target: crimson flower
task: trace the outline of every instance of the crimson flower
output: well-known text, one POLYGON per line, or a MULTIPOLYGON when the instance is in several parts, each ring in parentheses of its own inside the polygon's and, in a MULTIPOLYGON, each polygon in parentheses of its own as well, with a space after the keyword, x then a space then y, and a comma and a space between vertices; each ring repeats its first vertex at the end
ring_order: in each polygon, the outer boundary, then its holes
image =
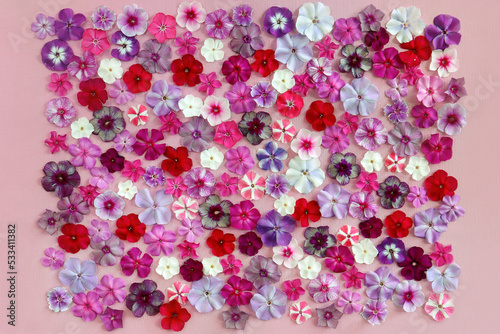
POLYGON ((177 177, 185 171, 189 171, 193 166, 192 159, 189 158, 187 148, 182 146, 176 149, 170 146, 167 146, 163 155, 168 158, 162 161, 161 168, 165 171, 171 174, 172 176, 177 177))
POLYGON ((245 83, 249 79, 251 75, 252 69, 247 59, 242 57, 241 55, 236 55, 235 56, 231 56, 228 60, 224 61, 221 69, 222 73, 226 76, 226 81, 233 85, 240 81, 245 83))
POLYGON ((444 196, 453 196, 458 186, 458 183, 455 177, 450 176, 443 170, 437 170, 433 175, 429 177, 425 180, 424 185, 427 190, 427 195, 431 200, 436 201, 441 201, 444 196))
POLYGON ((409 235, 409 229, 413 226, 413 222, 411 218, 406 216, 405 212, 398 210, 386 217, 384 222, 387 229, 387 234, 394 238, 403 238, 409 235))
POLYGON ((191 318, 191 314, 184 308, 180 305, 178 301, 174 299, 168 303, 164 304, 160 307, 160 314, 166 317, 162 319, 161 324, 162 328, 168 330, 172 330, 177 332, 181 331, 184 327, 185 323, 191 318))
POLYGON ((341 273, 346 271, 348 266, 352 266, 354 263, 354 257, 350 251, 348 247, 341 245, 337 246, 334 246, 328 249, 326 253, 327 258, 325 262, 326 266, 331 270, 336 273, 341 273))
POLYGON ((131 214, 120 217, 116 222, 117 228, 115 233, 120 239, 125 240, 132 243, 139 241, 142 236, 144 236, 146 229, 146 225, 140 222, 137 214, 131 214))
POLYGON ((142 129, 137 132, 136 136, 137 140, 133 145, 133 149, 136 154, 140 156, 145 153, 145 160, 156 160, 160 155, 164 153, 166 148, 166 144, 156 144, 156 142, 165 139, 161 131, 154 129, 151 130, 151 137, 148 133, 148 129, 142 129))
POLYGON ((103 105, 108 99, 108 94, 106 90, 105 91, 106 86, 105 82, 100 78, 95 79, 91 79, 84 81, 79 84, 79 88, 81 91, 77 93, 77 98, 79 103, 83 106, 87 106, 90 111, 96 111, 101 109, 103 105))
POLYGON ((171 64, 171 71, 174 73, 173 78, 174 83, 178 86, 182 86, 186 84, 190 87, 193 87, 201 82, 200 75, 203 70, 203 66, 201 62, 195 59, 193 55, 187 54, 182 56, 182 58, 174 60, 171 64))
POLYGON ((260 73, 264 77, 266 77, 279 68, 279 62, 275 58, 275 54, 274 50, 268 49, 266 50, 257 50, 254 55, 255 61, 251 64, 251 68, 255 71, 260 73))
POLYGON ((312 102, 309 109, 306 113, 306 118, 307 122, 311 124, 314 130, 319 131, 323 131, 326 127, 335 125, 336 119, 334 112, 334 107, 331 103, 327 103, 319 100, 316 101, 312 102))
POLYGON ((211 235, 207 240, 207 244, 212 250, 212 254, 219 257, 230 254, 234 251, 235 247, 234 241, 235 243, 236 239, 233 234, 229 233, 224 234, 221 229, 214 229, 211 235))
POLYGON ((424 254, 424 250, 420 247, 415 246, 408 249, 406 257, 402 262, 397 263, 399 267, 402 267, 401 274, 405 279, 410 280, 414 280, 419 281, 426 278, 426 271, 432 267, 432 262, 429 256, 424 254))
POLYGON ((307 202, 306 198, 301 198, 296 201, 295 206, 295 210, 292 216, 296 221, 300 221, 302 227, 306 227, 309 226, 309 219, 313 222, 317 222, 321 217, 320 208, 318 202, 314 200, 307 202))
POLYGON ((135 65, 130 66, 129 70, 123 74, 123 80, 127 86, 128 90, 132 93, 135 94, 148 91, 151 87, 152 74, 146 71, 142 65, 138 64, 133 64, 135 65))
POLYGON ((279 96, 278 96, 276 104, 280 114, 286 117, 292 118, 297 117, 300 113, 304 105, 303 100, 301 96, 291 91, 287 91, 279 96))
POLYGON ((86 249, 90 243, 90 239, 88 235, 88 230, 84 225, 80 224, 64 224, 61 229, 62 235, 58 237, 58 242, 59 246, 67 252, 74 254, 78 252, 82 249, 86 249))
POLYGON ((420 65, 421 61, 427 60, 431 57, 432 51, 429 41, 423 36, 418 36, 409 42, 401 44, 400 47, 409 51, 400 52, 399 55, 401 61, 411 67, 420 65))

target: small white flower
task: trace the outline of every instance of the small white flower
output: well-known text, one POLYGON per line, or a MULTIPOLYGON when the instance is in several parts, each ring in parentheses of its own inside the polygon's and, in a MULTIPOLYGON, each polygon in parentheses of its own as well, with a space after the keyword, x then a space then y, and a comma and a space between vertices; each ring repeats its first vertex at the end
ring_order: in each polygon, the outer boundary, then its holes
POLYGON ((378 254, 378 252, 372 241, 369 239, 363 239, 358 243, 352 246, 352 250, 355 258, 355 261, 360 264, 369 264, 373 263, 374 259, 378 254))
POLYGON ((437 71, 440 77, 446 77, 458 70, 459 64, 457 53, 456 49, 448 48, 444 50, 436 50, 432 51, 432 59, 430 65, 430 71, 437 71))
POLYGON ((319 274, 322 268, 320 267, 322 267, 320 262, 315 260, 316 259, 312 256, 310 255, 298 262, 298 267, 300 271, 300 276, 305 279, 315 279, 319 274))
POLYGON ((279 199, 275 200, 274 205, 274 207, 282 216, 294 214, 296 199, 293 197, 285 195, 282 195, 279 199))
POLYGON ((224 51, 222 50, 224 46, 221 40, 217 39, 207 38, 204 43, 204 44, 201 49, 201 53, 207 62, 214 62, 220 60, 224 58, 224 51))
POLYGON ((377 152, 371 151, 367 151, 361 161, 361 164, 365 170, 366 171, 370 173, 374 171, 379 171, 382 169, 383 165, 383 160, 381 154, 377 152))
POLYGON ((216 147, 215 146, 201 152, 200 157, 201 166, 207 168, 214 170, 216 170, 219 168, 223 161, 224 157, 223 153, 216 147))
POLYGON ((168 257, 164 256, 159 259, 158 267, 157 265, 156 271, 159 275, 163 276, 163 278, 167 280, 180 273, 180 268, 179 261, 174 257, 168 257))
POLYGON ((118 190, 119 189, 117 194, 120 196, 130 200, 133 199, 133 198, 138 191, 137 187, 135 186, 131 180, 128 180, 124 182, 119 182, 118 186, 118 190))
POLYGON ((295 80, 293 77, 293 72, 288 69, 285 69, 281 70, 276 70, 274 73, 272 82, 272 86, 281 94, 292 88, 295 84, 295 80))
POLYGON ((425 26, 424 22, 420 19, 421 15, 420 9, 413 6, 407 8, 403 7, 398 8, 393 10, 391 14, 391 19, 387 22, 386 27, 387 31, 393 35, 396 35, 397 40, 401 43, 406 43, 411 41, 413 37, 411 36, 417 36, 422 34, 424 30, 425 26))
POLYGON ((185 117, 189 117, 200 116, 201 114, 201 107, 203 106, 203 102, 201 98, 196 97, 192 95, 186 95, 185 97, 179 100, 179 107, 182 111, 185 117))
POLYGON ((109 84, 113 84, 117 79, 121 79, 123 75, 124 71, 121 65, 121 61, 112 57, 111 59, 102 59, 97 73, 102 78, 105 83, 109 84))
POLYGON ((223 271, 223 268, 218 257, 214 256, 209 258, 204 258, 202 261, 203 267, 203 271, 204 275, 211 276, 215 276, 223 271))
POLYGON ((71 123, 71 134, 74 139, 79 139, 84 137, 89 138, 92 133, 94 130, 94 126, 90 123, 88 119, 84 117, 82 117, 78 119, 78 120, 71 123))
POLYGON ((297 241, 294 237, 287 246, 277 246, 273 247, 274 254, 272 258, 275 263, 279 265, 283 264, 287 268, 291 269, 296 267, 299 260, 301 260, 304 254, 302 247, 299 246, 297 241))
POLYGON ((405 167, 405 171, 409 173, 412 177, 414 180, 419 181, 430 173, 430 169, 428 160, 423 157, 419 157, 414 156, 410 157, 408 165, 405 167))

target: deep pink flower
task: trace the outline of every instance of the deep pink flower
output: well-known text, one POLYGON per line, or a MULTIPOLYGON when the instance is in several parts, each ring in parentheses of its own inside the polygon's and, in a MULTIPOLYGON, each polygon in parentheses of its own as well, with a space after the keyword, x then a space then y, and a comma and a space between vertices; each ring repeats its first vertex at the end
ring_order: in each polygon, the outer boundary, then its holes
POLYGON ((343 115, 343 119, 338 120, 336 125, 339 126, 346 135, 352 132, 356 132, 358 128, 358 116, 354 116, 351 114, 347 112, 346 111, 343 115))
POLYGON ((112 275, 108 274, 102 277, 100 283, 96 286, 95 291, 102 299, 103 305, 113 305, 116 303, 120 303, 124 301, 127 294, 124 289, 126 285, 125 281, 120 278, 114 278, 112 275))
POLYGON ((168 132, 173 135, 177 134, 181 125, 182 125, 182 122, 177 118, 175 113, 172 112, 164 116, 159 116, 159 119, 162 125, 159 130, 163 132, 168 132))
POLYGON ((251 201, 246 200, 239 203, 240 204, 235 204, 230 207, 230 217, 231 227, 242 230, 253 230, 257 225, 257 221, 261 218, 261 214, 251 201))
POLYGON ((110 44, 107 38, 106 31, 89 28, 84 31, 81 44, 82 51, 89 51, 96 55, 99 55, 110 47, 110 44))
POLYGON ((204 230, 202 226, 201 221, 198 219, 191 220, 187 218, 183 218, 181 222, 181 225, 178 230, 178 234, 182 236, 185 236, 186 241, 192 243, 195 241, 196 237, 202 236, 204 230))
POLYGON ((218 182, 215 187, 219 190, 220 194, 224 197, 236 194, 238 190, 238 181, 239 181, 237 177, 230 177, 230 175, 224 172, 221 176, 221 182, 218 182))
POLYGON ((64 262, 64 257, 65 255, 63 251, 59 250, 55 250, 55 249, 51 247, 44 250, 44 256, 41 261, 42 263, 45 267, 49 267, 53 270, 55 270, 63 266, 64 262))
POLYGON ((235 149, 231 149, 226 152, 226 159, 227 161, 226 166, 228 170, 239 175, 243 175, 250 171, 255 164, 254 159, 248 147, 246 146, 240 146, 235 149))
POLYGON ((335 51, 339 48, 338 44, 334 43, 329 35, 326 35, 324 39, 321 41, 319 41, 314 44, 315 48, 319 50, 318 58, 319 57, 325 57, 329 59, 334 59, 334 55, 335 51))
POLYGON ((339 126, 333 125, 325 129, 324 134, 322 138, 322 146, 329 149, 329 152, 332 154, 341 152, 348 148, 350 141, 348 137, 339 126))
POLYGON ((226 275, 236 275, 239 273, 240 269, 243 265, 241 261, 242 260, 236 259, 234 255, 230 254, 226 259, 220 259, 220 264, 222 265, 223 269, 223 273, 226 275))
POLYGON ((313 89, 315 86, 315 84, 309 75, 309 74, 305 73, 301 75, 294 75, 295 84, 292 88, 292 92, 295 93, 299 93, 305 96, 308 94, 309 89, 313 89))
POLYGON ((418 92, 417 95, 417 100, 421 102, 424 106, 429 107, 433 107, 436 102, 441 102, 445 100, 446 95, 444 91, 444 83, 442 79, 437 76, 424 76, 418 80, 417 85, 418 92))
POLYGON ((127 255, 123 256, 120 262, 121 267, 123 272, 126 276, 131 276, 137 269, 138 277, 144 278, 148 276, 151 270, 150 266, 152 265, 153 259, 147 252, 141 257, 142 252, 138 247, 134 247, 128 251, 127 255))
POLYGON ((211 72, 211 73, 207 75, 202 73, 200 76, 201 83, 198 86, 198 91, 201 92, 206 92, 207 95, 212 95, 214 92, 216 88, 220 88, 222 86, 220 81, 218 79, 217 81, 217 76, 215 72, 211 72))
POLYGON ((432 134, 430 139, 425 140, 421 145, 422 151, 425 155, 430 164, 437 164, 443 161, 451 160, 452 154, 453 139, 449 137, 442 137, 439 140, 439 134, 432 134))
POLYGON ((55 132, 56 131, 51 131, 50 134, 50 138, 45 140, 45 144, 49 146, 51 154, 53 154, 57 152, 61 149, 62 150, 68 150, 68 146, 66 144, 66 134, 64 135, 60 135, 55 132))
POLYGON ((169 230, 165 230, 165 227, 161 225, 155 225, 150 232, 146 232, 144 236, 144 242, 149 245, 147 249, 147 252, 154 256, 158 256, 162 253, 168 256, 174 251, 174 242, 176 241, 176 237, 175 233, 169 230))
POLYGON ((121 172, 122 176, 127 177, 129 177, 133 182, 137 182, 139 179, 145 172, 144 168, 141 167, 141 161, 142 160, 138 159, 132 162, 128 161, 124 161, 124 168, 121 172))
POLYGON ((354 256, 350 251, 348 247, 341 245, 338 246, 333 246, 326 251, 327 260, 326 258, 325 263, 326 267, 336 273, 340 273, 346 271, 348 266, 354 265, 354 256))
POLYGON ((227 82, 233 85, 240 81, 245 82, 251 77, 252 69, 247 59, 242 57, 241 55, 236 55, 235 56, 231 56, 228 60, 224 61, 221 71, 226 77, 227 82))
POLYGON ((419 105, 415 105, 411 110, 411 114, 415 119, 415 125, 420 128, 428 128, 434 125, 438 119, 438 115, 436 110, 432 107, 426 107, 421 104, 419 105))
POLYGON ((425 187, 411 186, 410 191, 407 196, 408 201, 412 202, 412 203, 415 208, 419 208, 422 205, 428 202, 429 199, 427 195, 427 191, 425 187))
POLYGON ((87 202, 89 206, 93 206, 94 200, 100 193, 97 191, 97 187, 90 185, 86 185, 88 186, 80 186, 79 189, 81 195, 83 199, 83 200, 87 202))
POLYGON ((148 129, 140 129, 136 135, 137 141, 133 146, 134 151, 137 155, 142 156, 145 152, 145 160, 155 160, 161 155, 165 152, 166 147, 166 143, 159 144, 155 144, 159 141, 165 139, 161 131, 154 129, 151 130, 151 137, 148 133, 148 129))
POLYGON ((180 250, 181 254, 180 253, 181 259, 183 259, 187 257, 198 258, 198 255, 196 250, 199 246, 201 244, 197 243, 192 243, 185 240, 184 242, 177 245, 177 248, 180 250))
POLYGON ((240 131, 236 122, 232 120, 218 124, 214 139, 214 142, 223 145, 229 149, 233 147, 243 136, 240 131))
POLYGON ((182 192, 187 190, 187 186, 183 183, 183 178, 182 176, 178 176, 175 178, 171 179, 167 179, 166 182, 167 182, 165 192, 167 194, 171 194, 175 197, 179 198, 182 194, 182 192))
POLYGON ((236 276, 231 276, 228 280, 226 285, 222 288, 220 292, 222 297, 226 299, 226 303, 231 306, 239 305, 238 306, 250 304, 249 303, 253 295, 252 292, 253 286, 252 282, 240 277, 236 276))
POLYGON ((404 67, 405 73, 401 73, 400 79, 405 79, 408 83, 410 85, 415 85, 419 79, 423 77, 424 75, 422 71, 420 70, 418 66, 411 67, 406 65, 404 67))
POLYGON ((93 291, 89 291, 87 294, 83 293, 78 293, 73 297, 73 301, 75 305, 72 309, 72 313, 77 317, 81 317, 85 321, 93 321, 97 316, 97 314, 101 314, 103 311, 103 306, 99 299, 99 295, 93 291))
POLYGON ((437 266, 440 267, 447 264, 451 264, 453 261, 453 256, 451 253, 452 249, 452 245, 449 245, 445 246, 438 242, 436 242, 435 245, 435 250, 434 252, 430 254, 430 258, 435 261, 437 266))
POLYGON ((287 296, 287 298, 293 301, 295 301, 299 299, 301 295, 305 295, 305 291, 306 290, 301 287, 301 280, 299 279, 294 279, 293 281, 289 280, 283 282, 284 289, 283 290, 287 296))
POLYGON ((199 40, 198 38, 193 37, 192 33, 189 30, 182 35, 182 37, 176 37, 174 41, 175 44, 178 48, 179 46, 178 53, 181 56, 188 54, 194 55, 196 51, 196 45, 198 44, 199 40))
POLYGON ((380 184, 376 181, 377 177, 377 173, 368 173, 364 171, 362 171, 360 175, 360 179, 357 181, 356 186, 363 191, 370 193, 370 192, 378 190, 380 184))
POLYGON ((394 79, 399 73, 399 69, 403 69, 403 64, 400 60, 398 50, 392 47, 390 47, 383 50, 378 51, 374 54, 373 63, 373 70, 374 74, 378 76, 383 78, 394 79))
POLYGON ((361 289, 365 277, 365 273, 359 272, 356 266, 352 266, 350 270, 343 273, 342 274, 342 278, 344 279, 345 283, 345 287, 348 288, 354 287, 356 289, 361 289))
POLYGON ((73 86, 68 80, 68 73, 61 73, 60 76, 56 73, 52 73, 51 76, 51 81, 48 85, 48 87, 50 91, 55 92, 60 96, 64 96, 67 94, 68 90, 71 90, 73 86))
POLYGON ((343 45, 352 44, 356 41, 360 40, 362 36, 361 24, 359 19, 355 17, 352 17, 348 19, 340 18, 335 21, 333 35, 335 39, 343 44, 343 45))
POLYGON ((153 18, 152 22, 148 25, 148 31, 155 36, 159 43, 162 43, 169 39, 175 38, 176 34, 176 22, 175 18, 171 15, 166 15, 160 12, 156 14, 153 18))

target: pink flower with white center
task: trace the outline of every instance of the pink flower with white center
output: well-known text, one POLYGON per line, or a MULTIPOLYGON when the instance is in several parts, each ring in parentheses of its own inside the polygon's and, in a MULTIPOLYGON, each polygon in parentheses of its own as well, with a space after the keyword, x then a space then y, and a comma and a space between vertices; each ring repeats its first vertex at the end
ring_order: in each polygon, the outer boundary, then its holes
POLYGON ((195 200, 187 196, 183 195, 179 197, 179 199, 172 204, 172 210, 178 220, 182 220, 186 218, 191 220, 195 219, 198 213, 198 209, 199 205, 195 200))
POLYGON ((202 6, 199 2, 195 1, 190 3, 186 2, 182 2, 179 6, 177 10, 177 14, 176 18, 177 24, 181 27, 193 32, 200 28, 200 24, 205 21, 206 13, 202 6))
POLYGON ((436 50, 432 51, 432 59, 430 65, 430 71, 436 71, 437 69, 439 77, 447 77, 451 73, 456 72, 458 69, 459 63, 456 49, 448 48, 444 50, 436 50))
POLYGON ((287 246, 277 246, 273 247, 273 262, 279 265, 283 264, 286 267, 290 269, 295 268, 297 265, 299 260, 301 260, 304 254, 302 247, 300 247, 296 239, 294 237, 287 246))
POLYGON ((187 296, 190 290, 190 287, 186 284, 179 282, 174 282, 172 286, 166 289, 167 295, 168 300, 169 302, 175 300, 180 304, 184 304, 188 301, 187 296))
POLYGON ((252 171, 250 171, 244 175, 242 179, 238 183, 238 187, 241 192, 241 196, 245 199, 250 200, 256 200, 260 199, 264 196, 265 184, 265 178, 259 175, 252 171))
POLYGON ((317 158, 321 155, 321 150, 322 136, 318 133, 313 133, 306 129, 301 129, 297 135, 297 136, 291 143, 291 149, 296 153, 297 153, 302 160, 307 160, 313 158, 317 158))
POLYGON ((146 124, 148 120, 148 113, 147 108, 143 105, 137 105, 137 106, 129 108, 127 114, 129 118, 131 123, 136 126, 138 126, 146 124))
POLYGON ((344 246, 349 247, 359 242, 359 232, 357 228, 353 226, 347 225, 345 225, 340 228, 338 233, 337 233, 336 237, 340 244, 344 246))
POLYGON ((403 171, 406 165, 406 158, 397 156, 394 152, 393 152, 389 154, 384 163, 388 170, 393 173, 398 172, 398 173, 403 171))
POLYGON ((291 141, 295 135, 296 134, 296 130, 294 126, 291 121, 287 119, 282 119, 284 120, 278 120, 273 123, 271 127, 272 127, 273 135, 273 139, 283 143, 287 143, 291 141))
POLYGON ((343 308, 342 312, 345 314, 359 313, 362 308, 361 304, 356 303, 361 301, 361 296, 358 292, 350 291, 344 291, 341 295, 337 301, 337 306, 340 308, 344 307, 343 308))
POLYGON ((436 102, 443 102, 446 96, 443 86, 444 84, 443 80, 436 76, 424 76, 418 80, 417 85, 418 92, 417 95, 417 100, 421 102, 424 106, 429 107, 433 107, 436 102))
POLYGON ((301 324, 305 322, 310 318, 312 317, 312 310, 310 306, 305 301, 301 301, 295 303, 290 306, 290 318, 295 322, 298 324, 301 324))
POLYGON ((206 119, 211 126, 215 126, 220 124, 225 121, 229 120, 231 116, 231 112, 229 108, 229 102, 226 98, 220 97, 209 96, 205 99, 204 104, 201 108, 201 113, 202 117, 206 119))
POLYGON ((434 320, 438 321, 442 321, 450 317, 454 312, 454 305, 450 297, 447 293, 442 293, 438 294, 434 293, 430 295, 428 302, 424 305, 425 312, 431 316, 434 320))

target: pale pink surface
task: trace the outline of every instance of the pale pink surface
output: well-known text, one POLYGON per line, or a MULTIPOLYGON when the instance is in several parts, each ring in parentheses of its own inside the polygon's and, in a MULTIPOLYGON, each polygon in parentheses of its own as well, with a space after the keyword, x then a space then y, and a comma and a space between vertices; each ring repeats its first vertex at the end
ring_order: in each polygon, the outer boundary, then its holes
MULTIPOLYGON (((40 184, 44 164, 48 161, 70 159, 67 151, 52 155, 43 142, 51 130, 63 133, 45 120, 44 114, 46 102, 56 96, 46 88, 51 74, 40 61, 40 49, 47 40, 39 41, 29 27, 39 12, 55 17, 60 9, 69 7, 88 16, 84 28, 91 28, 90 13, 100 5, 106 5, 119 14, 125 4, 136 3, 152 16, 159 11, 175 16, 179 1, 171 1, 172 6, 144 0, 129 1, 93 0, 82 1, 70 0, 14 1, 3 2, 5 14, 2 21, 2 90, 1 155, 2 189, 0 196, 2 223, 0 234, 0 266, 3 274, 0 280, 1 333, 73 333, 105 333, 100 319, 87 323, 73 316, 70 310, 61 314, 49 311, 45 293, 60 284, 56 272, 42 266, 40 262, 44 249, 51 246, 58 249, 56 238, 36 227, 36 221, 46 208, 55 209, 57 199, 44 191, 40 184), (17 223, 17 317, 16 328, 7 325, 6 310, 6 235, 8 223, 17 223)), ((461 20, 462 43, 457 47, 461 67, 454 77, 465 77, 469 96, 459 101, 467 110, 467 125, 460 135, 454 137, 454 155, 451 160, 431 167, 431 173, 441 167, 459 180, 460 205, 466 209, 466 215, 453 223, 440 240, 443 244, 453 244, 453 254, 463 271, 457 291, 450 293, 455 303, 455 312, 451 318, 441 323, 434 322, 420 307, 414 314, 408 314, 388 302, 389 316, 384 324, 373 327, 357 315, 342 317, 335 333, 458 333, 497 333, 498 273, 498 248, 494 248, 500 233, 497 214, 500 184, 498 148, 499 138, 500 73, 495 58, 500 50, 495 34, 484 29, 484 25, 497 23, 500 6, 496 1, 382 1, 350 2, 329 0, 323 2, 329 5, 335 18, 354 16, 371 2, 384 12, 383 27, 394 7, 415 5, 420 8, 424 22, 428 25, 436 15, 443 13, 454 15, 461 20)), ((326 332, 331 330, 316 327, 316 316, 300 327, 289 320, 287 313, 281 320, 259 321, 247 306, 244 311, 251 313, 245 333, 287 333, 326 332)), ((236 333, 225 329, 220 311, 201 315, 188 303, 192 316, 182 333, 236 333)), ((116 333, 163 332, 160 326, 161 316, 136 318, 121 304, 114 308, 124 309, 124 327, 116 333)), ((230 9, 243 1, 201 1, 207 13, 219 8, 230 9)), ((119 266, 111 268, 98 267, 98 275, 113 274, 124 278, 128 286, 139 278, 121 276, 119 266)), ((85 116, 91 118, 91 113, 76 102, 77 80, 70 78, 75 87, 68 95, 78 109, 78 117, 85 116)), ((163 293, 175 281, 181 281, 180 275, 166 282, 152 271, 149 277, 157 282, 163 293)), ((296 17, 302 1, 274 0, 273 5, 289 7, 296 17)), ((254 19, 261 25, 264 11, 271 3, 257 2, 254 6, 254 19)), ((316 95, 312 92, 305 100, 304 110, 293 122, 299 129, 305 121, 305 111, 316 95)), ((216 72, 220 80, 223 76, 220 71, 221 62, 204 63, 204 73, 216 72)), ((429 253, 433 247, 416 238, 410 236, 404 240, 407 246, 420 245, 429 253)), ((283 269, 284 274, 277 286, 281 287, 283 280, 298 278, 298 270, 283 269)), ((263 214, 272 208, 272 200, 255 201, 263 214)), ((346 218, 341 223, 330 223, 331 234, 344 224, 358 224, 351 218, 346 218)), ((382 118, 382 107, 390 101, 382 94, 374 115, 382 118)), ((133 202, 126 200, 125 213, 140 212, 133 202)), ((276 41, 263 31, 266 48, 274 48, 276 41)), ((292 189, 287 195, 315 199, 316 191, 304 196, 292 189)), ((364 150, 351 143, 350 150, 361 159, 364 150)), ((374 79, 370 73, 368 78, 380 88, 387 87, 382 79, 374 79)), ((80 41, 69 41, 77 55, 81 55, 80 41)), ((202 246, 198 249, 200 257, 210 256, 202 238, 202 246)), ((412 216, 417 211, 407 201, 403 209, 412 216)), ((207 37, 203 25, 193 36, 203 39, 207 37)), ((249 259, 236 250, 234 254, 247 266, 249 259)), ((120 109, 124 110, 144 99, 144 94, 120 109)), ((135 245, 145 251, 146 246, 142 240, 133 246, 127 242, 126 251, 135 245)), ((181 222, 174 219, 167 227, 176 231, 181 222)), ((154 117, 147 126, 160 128, 160 121, 154 117)), ((321 158, 324 169, 330 155, 324 150, 321 158)), ((335 103, 336 116, 342 115, 343 109, 341 103, 335 103)), ((171 79, 171 73, 153 76, 153 82, 161 78, 171 79)), ((385 145, 379 150, 385 159, 391 148, 385 145)), ((89 257, 90 248, 77 254, 82 260, 89 257)), ((422 282, 426 297, 430 295, 430 283, 422 282)), ((397 174, 404 181, 413 184, 409 174, 397 174)), ((254 84, 262 79, 255 73, 247 84, 254 84)), ((300 229, 294 234, 301 245, 304 239, 300 229)), ((196 166, 199 161, 199 154, 189 153, 196 166)), ((258 252, 266 256, 272 256, 272 250, 268 248, 258 252)), ((197 94, 195 89, 182 88, 184 94, 197 94)), ((81 172, 83 184, 88 180, 89 172, 81 172)), ((147 33, 139 38, 141 42, 154 37, 147 33)), ((381 180, 390 175, 384 169, 379 175, 381 180)), ((230 86, 222 80, 223 86, 218 92, 226 91, 230 86)), ((111 47, 101 55, 109 59, 111 47)), ((203 60, 199 50, 200 44, 194 57, 203 60)), ((231 195, 230 200, 239 202, 241 197, 231 195)), ((214 173, 218 178, 224 172, 222 168, 214 173)), ((306 298, 313 309, 319 305, 306 298)), ((90 215, 85 218, 86 223, 97 217, 90 215)), ((110 189, 117 192, 117 179, 110 189)), ((132 154, 124 154, 129 160, 137 158, 132 154)), ((381 265, 376 261, 369 269, 374 269, 381 265)), ((127 124, 127 128, 134 133, 138 130, 127 124)), ((226 48, 225 59, 233 54, 226 48)), ((77 142, 68 135, 68 144, 77 142)), ((105 150, 113 145, 100 143, 105 150)), ((152 268, 156 267, 159 257, 155 257, 152 268)), ((321 189, 332 181, 327 178, 321 189)), ((177 35, 186 30, 177 27, 177 35)), ((416 101, 413 97, 407 101, 413 105, 416 101)), ((255 169, 263 177, 268 173, 255 169)), ((338 50, 333 66, 338 64, 338 50)), ((179 256, 179 250, 175 249, 173 256, 179 256)), ((273 112, 273 120, 281 118, 273 112)), ((244 138, 238 145, 247 145, 244 138)), ((347 189, 354 191, 354 182, 347 189)), ((389 213, 381 208, 383 217, 389 213)), ((287 164, 293 153, 290 149, 287 164)), ((366 271, 366 265, 357 268, 366 271)), ((124 65, 125 70, 134 62, 124 65)), ((177 48, 173 47, 173 60, 177 48)), ((315 225, 328 222, 324 219, 315 225)), ((258 147, 251 147, 253 154, 258 147)))

